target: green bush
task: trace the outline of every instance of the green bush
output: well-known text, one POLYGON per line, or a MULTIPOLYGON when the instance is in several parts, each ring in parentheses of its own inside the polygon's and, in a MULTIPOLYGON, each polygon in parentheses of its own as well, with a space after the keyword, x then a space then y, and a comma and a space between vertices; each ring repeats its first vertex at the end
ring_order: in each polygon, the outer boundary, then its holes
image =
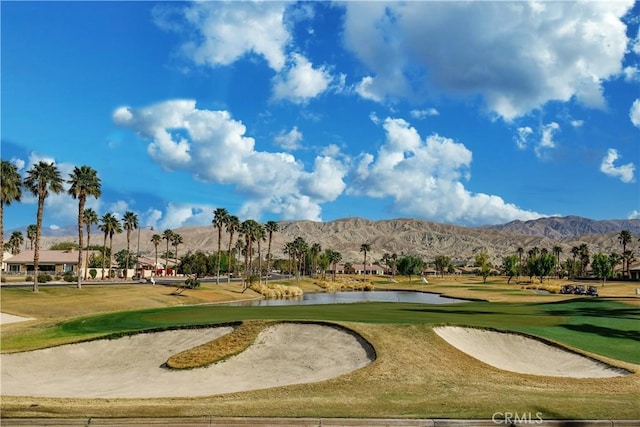
POLYGON ((38 276, 38 283, 46 283, 52 280, 52 276, 48 274, 41 274, 39 275, 38 276))
POLYGON ((69 273, 64 275, 63 280, 66 282, 77 282, 78 278, 72 274, 69 273))
POLYGON ((97 275, 97 270, 95 269, 91 269, 89 270, 89 274, 93 280, 94 279, 95 279, 97 275))
POLYGON ((31 276, 27 276, 25 279, 26 282, 31 282, 33 281, 33 277, 31 276))

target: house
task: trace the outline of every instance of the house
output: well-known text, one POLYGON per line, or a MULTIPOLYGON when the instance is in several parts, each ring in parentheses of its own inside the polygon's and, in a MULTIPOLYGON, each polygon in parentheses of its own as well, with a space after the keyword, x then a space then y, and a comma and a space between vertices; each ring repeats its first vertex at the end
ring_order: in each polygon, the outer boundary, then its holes
POLYGON ((364 264, 352 264, 352 268, 357 275, 362 275, 366 273, 368 275, 377 275, 381 276, 386 274, 385 268, 377 264, 372 264, 366 263, 366 269, 364 264))
POLYGON ((630 279, 633 280, 640 280, 640 263, 634 263, 636 264, 631 264, 629 267, 630 279))
MULTIPOLYGON (((77 274, 78 270, 78 251, 74 249, 68 250, 40 250, 38 268, 39 272, 54 275, 77 274)), ((5 273, 10 274, 17 274, 28 275, 34 273, 34 250, 25 250, 5 260, 6 268, 5 273)), ((83 256, 83 263, 86 267, 86 256, 83 256)))

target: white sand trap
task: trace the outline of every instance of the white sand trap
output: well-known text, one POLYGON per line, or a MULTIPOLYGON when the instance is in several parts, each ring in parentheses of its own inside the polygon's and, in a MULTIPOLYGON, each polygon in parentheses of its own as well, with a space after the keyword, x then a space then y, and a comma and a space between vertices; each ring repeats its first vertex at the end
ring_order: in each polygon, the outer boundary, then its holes
POLYGON ((33 318, 29 318, 23 317, 18 316, 5 313, 0 313, 0 324, 5 324, 21 322, 25 321, 34 320, 33 318))
POLYGON ((458 349, 483 362, 499 369, 521 373, 536 375, 581 378, 604 378, 628 375, 629 371, 611 366, 578 354, 522 335, 471 328, 453 327, 437 327, 433 329, 439 336, 458 349))
POLYGON ((368 365, 371 361, 370 352, 363 340, 340 328, 313 324, 284 323, 268 327, 257 337, 256 342, 243 353, 208 367, 189 370, 172 370, 161 367, 171 355, 207 342, 233 331, 230 327, 183 330, 141 334, 112 340, 99 340, 22 353, 1 355, 1 395, 12 395, 79 398, 84 397, 136 398, 201 396, 320 381, 338 376, 368 365))

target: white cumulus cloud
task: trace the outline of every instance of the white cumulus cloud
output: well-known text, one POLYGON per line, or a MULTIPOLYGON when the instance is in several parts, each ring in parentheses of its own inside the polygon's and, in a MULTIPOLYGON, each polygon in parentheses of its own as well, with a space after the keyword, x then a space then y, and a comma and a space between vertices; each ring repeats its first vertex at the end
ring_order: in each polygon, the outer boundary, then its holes
POLYGON ((249 54, 253 54, 264 58, 272 70, 279 71, 284 67, 286 58, 285 49, 290 40, 290 35, 284 22, 284 15, 287 2, 231 1, 220 1, 210 2, 204 1, 191 3, 188 7, 177 9, 167 9, 167 6, 155 7, 154 12, 155 22, 161 28, 186 33, 189 39, 182 46, 182 52, 197 65, 205 65, 214 67, 228 65, 249 54))
POLYGON ((322 155, 316 157, 313 169, 308 172, 300 161, 289 153, 256 151, 254 138, 245 136, 246 128, 241 122, 233 119, 227 111, 215 111, 197 108, 194 100, 171 100, 140 109, 120 107, 112 115, 116 124, 131 129, 148 141, 147 149, 151 158, 166 169, 190 171, 195 179, 206 182, 232 185, 247 200, 239 214, 258 218, 266 211, 280 214, 286 219, 303 219, 320 220, 321 203, 335 200, 343 191, 345 186, 343 178, 346 174, 346 167, 338 160, 322 155))
POLYGON ((606 155, 603 159, 600 166, 600 171, 611 177, 618 178, 624 183, 630 183, 635 182, 634 175, 635 165, 631 163, 619 166, 615 166, 614 164, 620 157, 617 150, 612 148, 609 148, 606 155))
POLYGON ((378 101, 394 97, 408 97, 440 90, 450 95, 481 96, 489 110, 508 120, 521 116, 551 101, 567 101, 574 99, 590 107, 602 107, 606 104, 602 92, 602 83, 620 73, 628 41, 622 18, 633 5, 633 0, 610 2, 345 2, 344 45, 353 52, 368 69, 356 90, 363 97, 378 101))
POLYGON ((303 138, 303 134, 298 129, 295 125, 291 130, 287 132, 283 130, 274 137, 274 142, 282 148, 286 150, 294 150, 298 149, 303 138))
POLYGON ((555 122, 551 122, 542 126, 541 133, 541 138, 534 150, 538 158, 544 158, 550 149, 555 148, 555 143, 553 139, 555 133, 560 130, 559 124, 555 122))
POLYGON ((633 125, 637 127, 640 127, 640 99, 636 99, 633 103, 632 105, 629 113, 630 119, 633 125))
POLYGON ((472 159, 472 153, 462 144, 438 135, 431 135, 423 140, 415 128, 403 119, 386 118, 382 125, 386 134, 386 139, 376 154, 363 153, 354 168, 349 194, 383 198, 390 197, 393 201, 393 210, 400 213, 440 221, 465 223, 471 225, 506 222, 516 219, 531 219, 543 216, 538 213, 521 209, 513 204, 506 203, 500 196, 469 192, 461 181, 467 179, 472 159))
POLYGON ((302 55, 295 53, 291 55, 291 65, 273 78, 273 93, 274 99, 279 100, 285 99, 298 104, 302 104, 315 97, 327 90, 332 80, 333 80, 328 70, 324 68, 314 68, 312 63, 302 55))

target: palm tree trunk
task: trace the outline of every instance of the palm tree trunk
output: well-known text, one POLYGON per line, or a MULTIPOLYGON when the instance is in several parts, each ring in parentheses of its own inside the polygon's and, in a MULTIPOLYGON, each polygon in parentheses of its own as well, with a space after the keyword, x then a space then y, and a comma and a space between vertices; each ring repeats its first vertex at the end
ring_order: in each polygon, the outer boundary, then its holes
POLYGON ((103 244, 102 263, 102 267, 101 280, 104 280, 106 264, 106 247, 107 235, 105 232, 104 237, 103 244))
POLYGON ((231 254, 232 244, 234 234, 233 231, 230 231, 229 241, 228 248, 228 258, 227 263, 228 261, 228 268, 227 281, 229 284, 231 280, 232 268, 231 254))
POLYGON ((124 279, 127 280, 128 276, 129 263, 130 257, 130 237, 131 231, 128 227, 127 232, 127 250, 125 267, 124 279))
POLYGON ((35 240, 34 257, 34 279, 33 292, 38 292, 38 277, 39 255, 39 247, 41 230, 42 224, 42 220, 44 204, 44 198, 40 196, 38 202, 37 219, 37 223, 35 240))
POLYGON ((87 266, 84 271, 84 278, 85 282, 87 280, 88 268, 89 253, 90 239, 90 224, 88 224, 87 227, 87 245, 86 252, 87 266))
POLYGON ((113 264, 112 260, 113 256, 112 245, 112 235, 109 236, 110 244, 110 249, 109 268, 109 277, 111 280, 111 273, 113 264))
POLYGON ((83 247, 83 222, 84 200, 81 196, 79 199, 78 218, 78 236, 79 240, 78 255, 77 288, 80 289, 82 288, 81 277, 80 269, 82 268, 83 254, 82 245, 83 247))

